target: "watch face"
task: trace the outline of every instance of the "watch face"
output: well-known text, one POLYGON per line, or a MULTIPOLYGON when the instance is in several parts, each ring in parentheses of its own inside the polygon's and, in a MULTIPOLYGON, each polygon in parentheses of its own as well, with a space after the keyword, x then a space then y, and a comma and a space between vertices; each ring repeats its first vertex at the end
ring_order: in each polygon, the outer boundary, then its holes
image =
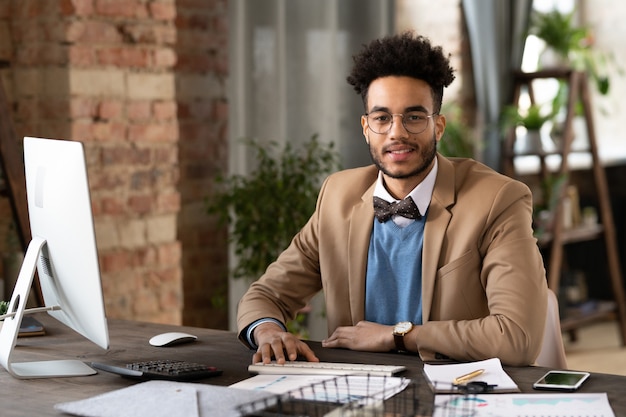
POLYGON ((411 322, 399 322, 401 323, 397 323, 394 329, 394 332, 397 333, 402 334, 406 333, 411 330, 413 326, 411 322))

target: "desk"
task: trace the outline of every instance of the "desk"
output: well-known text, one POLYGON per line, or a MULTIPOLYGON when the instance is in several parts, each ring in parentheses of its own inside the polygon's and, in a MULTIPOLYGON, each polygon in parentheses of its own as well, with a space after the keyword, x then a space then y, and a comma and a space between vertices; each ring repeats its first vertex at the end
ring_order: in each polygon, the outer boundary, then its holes
MULTIPOLYGON (((141 360, 169 358, 201 362, 218 366, 224 371, 223 375, 202 381, 210 384, 226 386, 249 377, 247 366, 251 360, 251 352, 238 341, 235 333, 225 331, 118 320, 109 320, 110 346, 108 351, 103 350, 48 316, 44 315, 36 317, 44 323, 48 334, 40 337, 19 338, 14 357, 15 361, 63 359, 79 359, 87 362, 96 361, 120 364, 141 360), (147 342, 151 336, 167 331, 185 331, 199 336, 197 342, 166 348, 151 347, 147 342)), ((14 378, 0 367, 0 401, 3 417, 11 417, 35 415, 42 416, 61 416, 53 407, 56 403, 83 399, 132 385, 134 381, 104 372, 91 376, 81 377, 21 380, 14 378)), ((322 361, 365 363, 400 364, 406 365, 408 369, 404 376, 420 381, 420 398, 432 398, 432 394, 423 379, 421 362, 417 356, 392 353, 371 353, 334 349, 324 349, 318 342, 310 342, 311 346, 322 361)), ((622 376, 594 373, 578 392, 607 392, 610 403, 617 416, 626 415, 626 398, 623 394, 626 378, 622 376)), ((547 369, 539 367, 505 367, 506 372, 513 378, 523 392, 533 392, 532 385, 547 369)))

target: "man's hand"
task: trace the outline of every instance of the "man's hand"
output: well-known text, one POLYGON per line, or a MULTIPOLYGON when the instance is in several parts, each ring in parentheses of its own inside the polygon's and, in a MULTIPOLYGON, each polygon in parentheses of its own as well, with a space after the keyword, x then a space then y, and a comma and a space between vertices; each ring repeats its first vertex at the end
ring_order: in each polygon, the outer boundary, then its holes
POLYGON ((308 362, 319 362, 319 360, 309 346, 294 335, 285 331, 275 323, 268 322, 261 324, 254 329, 254 338, 258 347, 257 351, 253 356, 252 364, 257 362, 269 363, 274 356, 277 363, 284 363, 288 360, 295 361, 299 356, 303 356, 308 362))
POLYGON ((389 326, 366 321, 360 321, 354 326, 350 326, 338 327, 331 336, 322 341, 322 346, 330 348, 345 348, 353 350, 376 352, 386 352, 394 349, 395 345, 393 335, 393 326, 389 326))

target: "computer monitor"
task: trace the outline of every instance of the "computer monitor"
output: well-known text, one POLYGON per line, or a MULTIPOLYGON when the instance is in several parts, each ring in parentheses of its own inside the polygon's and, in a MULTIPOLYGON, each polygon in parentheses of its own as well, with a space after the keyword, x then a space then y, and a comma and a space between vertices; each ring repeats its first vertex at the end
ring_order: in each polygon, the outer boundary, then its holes
POLYGON ((29 313, 25 305, 32 286, 35 270, 37 270, 46 311, 53 317, 104 349, 108 349, 109 339, 102 290, 83 143, 73 141, 25 137, 24 142, 24 156, 27 199, 32 238, 30 242, 9 303, 8 312, 0 331, 0 362, 9 373, 18 378, 39 378, 90 375, 97 372, 80 360, 68 360, 29 362, 12 362, 22 316, 29 313))

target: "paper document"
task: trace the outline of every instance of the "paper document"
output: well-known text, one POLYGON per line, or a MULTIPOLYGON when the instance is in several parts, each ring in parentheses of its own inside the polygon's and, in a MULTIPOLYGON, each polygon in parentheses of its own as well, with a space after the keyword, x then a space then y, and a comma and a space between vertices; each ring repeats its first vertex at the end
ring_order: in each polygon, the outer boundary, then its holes
POLYGON ((454 381, 459 377, 470 374, 481 369, 481 373, 467 382, 480 381, 496 386, 492 388, 494 392, 519 392, 518 386, 503 369, 500 360, 496 358, 486 360, 473 362, 453 364, 424 364, 424 372, 431 387, 436 392, 453 392, 457 391, 454 381))
POLYGON ((141 383, 82 400, 56 404, 55 409, 68 414, 86 417, 170 417, 174 416, 197 417, 240 417, 236 406, 252 401, 271 396, 265 392, 251 392, 224 387, 192 383, 161 381, 155 380, 141 383))
POLYGON ((342 376, 316 375, 257 375, 229 386, 232 388, 267 391, 277 394, 288 394, 294 398, 314 401, 348 403, 368 398, 387 399, 405 389, 410 380, 398 377, 362 376, 342 376))
POLYGON ((458 395, 436 395, 433 417, 444 417, 456 415, 470 415, 474 417, 510 416, 539 417, 585 417, 589 416, 600 417, 616 417, 609 403, 606 393, 547 393, 543 394, 503 394, 495 395, 483 394, 466 396, 458 395))

